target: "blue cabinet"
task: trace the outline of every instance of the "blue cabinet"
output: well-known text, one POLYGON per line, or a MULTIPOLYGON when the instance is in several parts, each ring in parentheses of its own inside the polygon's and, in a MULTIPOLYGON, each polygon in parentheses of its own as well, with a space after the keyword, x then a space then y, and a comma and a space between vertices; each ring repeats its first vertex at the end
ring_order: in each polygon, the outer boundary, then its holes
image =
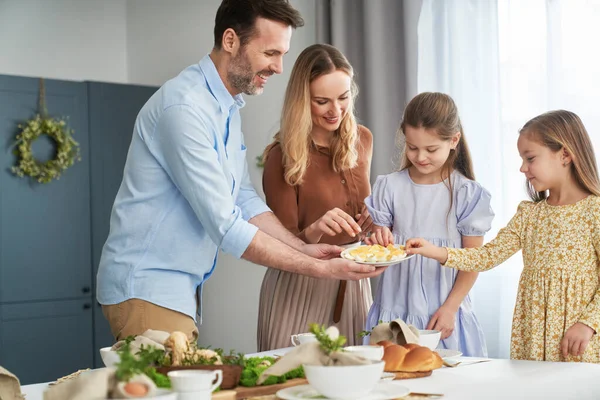
POLYGON ((93 355, 91 330, 92 320, 92 309, 91 298, 84 299, 0 305, 0 358, 2 366, 18 376, 22 384, 26 384, 52 381, 81 369, 91 367, 93 355))
MULTIPOLYGON (((10 170, 17 160, 11 146, 17 132, 17 125, 33 117, 37 111, 40 79, 0 75, 0 138, 4 146, 0 152, 0 364, 18 376, 23 384, 50 381, 80 369, 103 366, 97 349, 113 344, 113 340, 99 305, 95 300, 95 277, 103 244, 108 234, 111 208, 119 187, 136 117, 141 107, 157 88, 92 82, 45 81, 46 103, 50 116, 66 117, 80 146, 82 161, 75 164, 64 173, 60 180, 43 185, 13 175, 10 170)), ((33 144, 34 155, 40 159, 48 159, 54 156, 54 147, 47 137, 41 137, 33 144)))
MULTIPOLYGON (((95 279, 102 249, 109 232, 109 223, 112 206, 122 180, 124 166, 132 135, 135 120, 139 111, 145 103, 157 89, 156 87, 139 86, 90 82, 88 86, 89 99, 90 145, 93 150, 90 155, 91 173, 92 239, 93 278, 95 279)), ((97 349, 112 345, 113 339, 108 324, 102 313, 101 306, 95 301, 94 314, 94 347, 97 349)), ((94 366, 99 367, 104 365, 96 352, 94 366)))
MULTIPOLYGON (((17 125, 33 117, 37 109, 39 79, 0 76, 0 138, 3 145, 0 155, 0 303, 76 298, 91 293, 90 237, 90 209, 88 115, 86 86, 82 83, 46 80, 46 100, 50 115, 69 117, 69 125, 75 130, 74 137, 80 144, 82 160, 66 171, 60 180, 44 185, 14 176, 10 171, 16 160, 12 146, 17 131, 17 125)), ((41 159, 52 157, 53 148, 44 135, 33 146, 34 154, 41 159)))

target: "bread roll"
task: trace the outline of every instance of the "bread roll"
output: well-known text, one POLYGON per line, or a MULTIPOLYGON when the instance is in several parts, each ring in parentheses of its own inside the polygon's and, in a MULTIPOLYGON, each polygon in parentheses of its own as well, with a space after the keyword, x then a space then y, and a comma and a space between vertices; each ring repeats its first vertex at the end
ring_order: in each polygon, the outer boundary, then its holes
POLYGON ((439 368, 444 364, 438 353, 432 351, 428 348, 414 344, 399 345, 389 341, 381 341, 376 343, 384 347, 384 355, 382 360, 386 363, 384 370, 388 372, 426 372, 439 368))

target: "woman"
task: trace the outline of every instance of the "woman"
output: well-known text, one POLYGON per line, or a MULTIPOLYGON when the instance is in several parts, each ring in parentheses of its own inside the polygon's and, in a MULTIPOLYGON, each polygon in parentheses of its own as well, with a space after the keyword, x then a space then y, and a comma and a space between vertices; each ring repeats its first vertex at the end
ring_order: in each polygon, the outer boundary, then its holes
MULTIPOLYGON (((299 56, 293 68, 286 92, 282 113, 280 130, 265 151, 263 157, 265 164, 263 184, 267 204, 286 227, 307 243, 322 243, 345 245, 359 241, 369 232, 372 221, 362 201, 370 194, 369 176, 372 153, 372 133, 366 128, 357 124, 353 107, 357 91, 353 78, 353 69, 342 53, 330 45, 318 44, 306 48, 299 56)), ((290 346, 290 335, 307 331, 310 323, 329 325, 335 324, 347 338, 349 344, 359 344, 358 332, 363 331, 367 313, 372 302, 370 283, 368 279, 350 282, 314 278, 268 268, 261 289, 258 323, 258 350, 262 351, 290 346)))

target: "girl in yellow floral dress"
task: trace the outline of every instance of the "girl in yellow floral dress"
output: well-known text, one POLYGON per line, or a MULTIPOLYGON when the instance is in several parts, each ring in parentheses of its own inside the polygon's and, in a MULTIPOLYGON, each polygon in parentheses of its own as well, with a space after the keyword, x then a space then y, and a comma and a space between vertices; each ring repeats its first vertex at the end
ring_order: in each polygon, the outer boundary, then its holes
POLYGON ((467 271, 484 271, 496 267, 522 248, 524 266, 520 280, 513 321, 511 343, 511 358, 528 360, 600 362, 600 288, 599 283, 600 261, 600 179, 590 138, 578 116, 571 112, 560 110, 543 114, 527 122, 520 132, 517 146, 523 162, 520 171, 526 176, 528 191, 532 200, 520 203, 516 214, 505 228, 500 231, 495 239, 480 248, 459 249, 437 247, 422 239, 409 239, 406 244, 408 252, 436 259, 445 266, 467 271))

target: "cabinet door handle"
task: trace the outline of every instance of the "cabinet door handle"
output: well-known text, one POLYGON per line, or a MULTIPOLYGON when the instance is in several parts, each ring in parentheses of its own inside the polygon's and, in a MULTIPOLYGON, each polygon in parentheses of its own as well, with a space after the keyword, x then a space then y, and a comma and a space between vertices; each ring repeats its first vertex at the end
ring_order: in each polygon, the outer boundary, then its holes
POLYGON ((82 292, 85 293, 89 293, 91 290, 92 289, 88 286, 86 286, 82 288, 82 292))
POLYGON ((91 304, 90 303, 86 303, 83 305, 83 309, 86 310, 91 308, 91 304))

